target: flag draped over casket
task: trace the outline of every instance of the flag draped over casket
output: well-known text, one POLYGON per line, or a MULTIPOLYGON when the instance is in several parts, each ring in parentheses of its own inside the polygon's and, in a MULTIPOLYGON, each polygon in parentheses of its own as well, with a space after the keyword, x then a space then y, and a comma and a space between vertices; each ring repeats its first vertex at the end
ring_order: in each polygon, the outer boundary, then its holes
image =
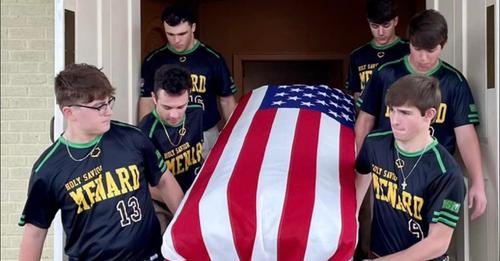
POLYGON ((354 168, 355 146, 353 129, 355 110, 352 99, 338 90, 325 86, 289 85, 273 86, 259 87, 243 97, 223 130, 192 187, 188 192, 163 237, 162 253, 167 260, 348 260, 353 256, 356 239, 354 168))

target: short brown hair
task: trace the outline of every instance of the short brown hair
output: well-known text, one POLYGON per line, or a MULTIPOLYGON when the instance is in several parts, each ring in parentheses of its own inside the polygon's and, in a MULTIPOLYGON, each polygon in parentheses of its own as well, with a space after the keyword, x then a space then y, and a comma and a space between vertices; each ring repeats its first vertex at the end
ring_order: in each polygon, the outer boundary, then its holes
POLYGON ((420 12, 413 16, 410 21, 408 30, 410 43, 414 46, 420 48, 427 50, 431 50, 435 48, 439 43, 443 48, 447 40, 447 36, 448 32, 447 27, 447 23, 444 17, 436 10, 429 9, 420 12))
POLYGON ((95 100, 104 99, 107 97, 113 96, 115 92, 115 88, 113 88, 106 76, 100 69, 92 65, 81 63, 83 64, 72 64, 58 74, 55 79, 55 92, 57 104, 61 107, 79 103, 89 103, 95 100))
POLYGON ((439 85, 439 81, 435 78, 424 75, 415 74, 411 75, 407 75, 399 79, 391 85, 386 95, 385 100, 386 105, 390 107, 397 106, 414 106, 418 108, 422 116, 423 116, 428 109, 433 108, 438 109, 441 102, 441 94, 439 85))

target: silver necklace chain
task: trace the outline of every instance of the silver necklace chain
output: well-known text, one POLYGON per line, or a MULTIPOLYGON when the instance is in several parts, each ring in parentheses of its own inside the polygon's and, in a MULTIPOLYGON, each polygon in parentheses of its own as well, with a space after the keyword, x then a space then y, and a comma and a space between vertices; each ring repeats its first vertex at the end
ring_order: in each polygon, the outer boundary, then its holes
POLYGON ((402 173, 403 181, 401 184, 401 185, 404 191, 405 190, 407 186, 407 182, 406 181, 410 176, 411 175, 421 159, 427 148, 429 144, 427 144, 421 152, 419 157, 413 166, 407 176, 404 172, 403 169, 405 164, 404 160, 401 159, 399 153, 400 152, 396 149, 397 158, 396 163, 395 161, 397 167, 400 171, 402 173))
POLYGON ((74 161, 79 162, 80 162, 86 159, 91 155, 92 155, 95 150, 96 153, 100 153, 100 149, 96 146, 99 144, 99 141, 96 141, 96 143, 92 148, 83 158, 79 159, 75 158, 71 153, 68 144, 68 140, 66 140, 65 145, 66 145, 66 149, 70 158, 74 161))

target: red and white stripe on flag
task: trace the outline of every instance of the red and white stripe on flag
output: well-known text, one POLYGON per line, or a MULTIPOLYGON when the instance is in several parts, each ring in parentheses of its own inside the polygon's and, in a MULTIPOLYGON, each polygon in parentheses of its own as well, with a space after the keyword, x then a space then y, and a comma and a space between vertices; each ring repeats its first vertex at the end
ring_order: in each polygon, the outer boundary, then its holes
POLYGON ((325 86, 290 85, 286 86, 263 86, 244 96, 222 132, 191 189, 187 193, 172 221, 163 236, 162 253, 167 260, 348 260, 353 256, 356 241, 357 225, 355 214, 354 157, 355 152, 353 124, 354 120, 354 106, 352 100, 340 92, 325 86))

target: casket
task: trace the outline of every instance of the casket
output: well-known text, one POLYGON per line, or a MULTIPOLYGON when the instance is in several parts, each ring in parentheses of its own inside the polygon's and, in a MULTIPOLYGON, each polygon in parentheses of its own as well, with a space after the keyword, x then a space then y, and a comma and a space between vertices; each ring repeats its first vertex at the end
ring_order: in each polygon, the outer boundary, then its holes
POLYGON ((168 260, 350 260, 354 252, 357 232, 357 223, 355 215, 356 202, 354 179, 355 141, 353 128, 355 115, 353 100, 339 90, 322 85, 315 86, 301 85, 270 85, 261 87, 243 96, 206 160, 192 187, 187 193, 163 237, 162 254, 168 260))

